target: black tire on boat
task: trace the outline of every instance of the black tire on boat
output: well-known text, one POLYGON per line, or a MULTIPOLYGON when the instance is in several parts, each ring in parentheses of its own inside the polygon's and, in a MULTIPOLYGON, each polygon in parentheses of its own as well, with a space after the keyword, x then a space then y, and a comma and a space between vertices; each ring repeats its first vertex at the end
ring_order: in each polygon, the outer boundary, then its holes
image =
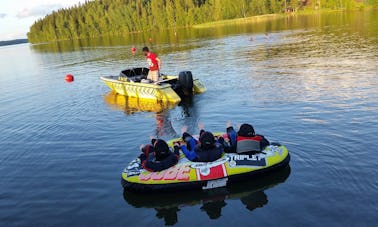
POLYGON ((191 71, 183 71, 179 73, 179 83, 182 90, 185 95, 192 95, 193 93, 193 77, 191 71))

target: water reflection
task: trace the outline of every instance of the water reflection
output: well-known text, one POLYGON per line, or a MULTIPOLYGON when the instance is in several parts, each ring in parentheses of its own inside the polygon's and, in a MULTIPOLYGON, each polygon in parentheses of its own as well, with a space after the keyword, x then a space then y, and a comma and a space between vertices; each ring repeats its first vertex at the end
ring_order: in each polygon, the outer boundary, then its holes
POLYGON ((175 104, 153 100, 144 99, 120 95, 111 91, 105 95, 104 96, 104 101, 112 108, 116 110, 120 110, 124 112, 126 115, 130 115, 135 113, 138 112, 149 112, 160 113, 166 110, 172 109, 175 105, 175 104))
POLYGON ((159 138, 163 137, 170 138, 179 136, 172 124, 171 115, 171 110, 177 106, 178 111, 180 116, 175 118, 180 119, 185 119, 183 125, 194 125, 199 120, 192 116, 196 116, 196 109, 194 106, 194 97, 182 97, 182 101, 178 105, 167 102, 163 102, 159 101, 124 96, 111 91, 103 96, 105 103, 110 107, 115 110, 124 112, 127 115, 132 115, 141 112, 152 112, 155 119, 156 125, 155 135, 159 138))
POLYGON ((189 207, 200 206, 199 209, 207 214, 210 219, 217 219, 223 215, 227 215, 226 213, 222 213, 222 209, 227 206, 228 202, 239 200, 247 210, 252 211, 268 204, 268 197, 265 192, 267 190, 280 184, 285 182, 289 176, 291 171, 290 166, 283 169, 265 176, 260 179, 253 180, 253 181, 234 184, 227 188, 220 188, 206 191, 196 192, 191 192, 168 194, 135 194, 130 192, 124 191, 123 195, 126 202, 136 208, 145 208, 154 209, 156 212, 156 218, 164 220, 165 225, 175 225, 178 221, 178 212, 189 207))
POLYGON ((178 135, 174 128, 170 119, 170 113, 167 109, 166 111, 155 113, 156 126, 156 130, 155 135, 159 138, 166 136, 169 137, 169 136, 174 137, 178 137, 178 135))

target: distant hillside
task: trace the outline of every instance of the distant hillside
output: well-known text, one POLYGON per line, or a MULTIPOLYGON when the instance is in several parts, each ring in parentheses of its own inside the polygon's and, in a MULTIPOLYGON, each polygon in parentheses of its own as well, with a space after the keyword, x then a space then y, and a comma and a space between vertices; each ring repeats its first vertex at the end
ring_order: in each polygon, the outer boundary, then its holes
POLYGON ((0 46, 13 45, 17 44, 26 43, 28 42, 28 39, 13 39, 15 40, 0 41, 0 46))
POLYGON ((161 30, 169 28, 182 27, 189 27, 196 24, 221 20, 246 17, 258 15, 274 13, 293 12, 304 8, 304 7, 317 10, 322 8, 335 9, 343 9, 354 8, 368 4, 376 4, 377 0, 263 0, 94 0, 65 9, 58 10, 37 21, 32 25, 28 34, 28 38, 31 43, 45 42, 55 40, 72 39, 92 37, 96 37, 104 35, 124 35, 131 32, 137 32, 149 30, 161 30))

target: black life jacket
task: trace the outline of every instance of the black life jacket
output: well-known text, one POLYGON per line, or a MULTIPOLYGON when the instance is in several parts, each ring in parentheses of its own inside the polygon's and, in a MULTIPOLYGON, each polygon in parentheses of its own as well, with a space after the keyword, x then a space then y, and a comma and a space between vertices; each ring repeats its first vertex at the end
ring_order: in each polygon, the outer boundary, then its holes
POLYGON ((149 158, 143 163, 143 168, 144 168, 149 171, 156 172, 158 172, 169 168, 177 164, 178 160, 178 156, 171 152, 170 152, 168 156, 165 158, 159 161, 157 161, 155 156, 154 154, 150 154, 149 158))
POLYGON ((197 155, 197 157, 192 161, 197 162, 212 162, 220 158, 221 158, 222 155, 224 150, 222 145, 217 143, 213 148, 209 149, 206 150, 202 149, 200 145, 197 145, 195 148, 195 152, 197 155))

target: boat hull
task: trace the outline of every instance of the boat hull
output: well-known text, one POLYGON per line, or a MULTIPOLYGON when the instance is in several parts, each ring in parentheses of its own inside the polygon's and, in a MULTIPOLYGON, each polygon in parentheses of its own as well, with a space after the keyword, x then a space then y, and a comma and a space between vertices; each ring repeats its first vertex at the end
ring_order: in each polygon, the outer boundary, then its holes
MULTIPOLYGON (((125 96, 138 98, 148 100, 153 100, 165 102, 175 103, 179 103, 181 100, 180 96, 176 92, 173 88, 171 84, 167 83, 156 84, 148 83, 142 83, 138 82, 126 81, 119 80, 118 76, 105 76, 100 78, 110 89, 117 93, 125 96)), ((197 79, 193 80, 193 90, 194 94, 198 94, 202 93, 206 91, 206 87, 197 79)), ((178 78, 176 77, 170 77, 173 80, 178 78)))
POLYGON ((181 99, 169 84, 160 85, 152 84, 147 84, 131 82, 123 81, 116 79, 118 77, 101 77, 101 80, 111 89, 115 92, 122 95, 144 99, 155 100, 160 100, 158 101, 177 103, 181 101, 181 99))

